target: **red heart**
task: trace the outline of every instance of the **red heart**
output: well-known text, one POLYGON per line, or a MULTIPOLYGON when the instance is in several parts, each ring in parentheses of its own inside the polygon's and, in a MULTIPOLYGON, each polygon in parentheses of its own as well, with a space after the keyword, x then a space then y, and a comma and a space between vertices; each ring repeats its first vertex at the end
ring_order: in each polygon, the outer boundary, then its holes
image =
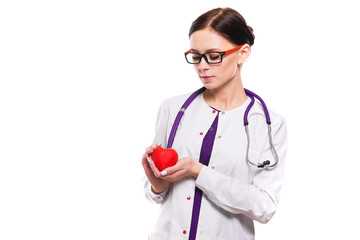
POLYGON ((157 168, 161 171, 176 164, 178 160, 178 156, 177 152, 173 149, 167 149, 160 147, 159 147, 155 149, 152 154, 152 157, 157 168))

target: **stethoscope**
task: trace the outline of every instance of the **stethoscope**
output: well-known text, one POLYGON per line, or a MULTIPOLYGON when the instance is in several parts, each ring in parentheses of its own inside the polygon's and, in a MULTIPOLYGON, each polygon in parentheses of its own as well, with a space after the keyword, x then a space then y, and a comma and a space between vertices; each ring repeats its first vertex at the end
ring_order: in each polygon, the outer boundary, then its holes
MULTIPOLYGON (((265 103, 258 95, 251 91, 244 88, 246 95, 252 100, 246 109, 244 115, 244 121, 243 119, 246 134, 247 136, 247 140, 246 159, 248 163, 259 168, 265 168, 263 167, 269 168, 273 167, 277 164, 279 160, 278 155, 273 144, 271 130, 271 126, 270 115, 265 103), (251 108, 255 102, 255 97, 259 100, 263 108, 266 119, 266 121, 268 128, 269 142, 271 150, 275 158, 275 163, 271 164, 270 160, 266 160, 261 163, 255 163, 251 162, 248 156, 250 147, 250 139, 248 125, 249 124, 248 119, 248 115, 251 108)), ((202 87, 190 95, 190 96, 185 102, 180 109, 176 117, 170 133, 168 141, 167 148, 171 148, 180 122, 182 117, 184 113, 187 108, 196 97, 207 89, 202 87)))

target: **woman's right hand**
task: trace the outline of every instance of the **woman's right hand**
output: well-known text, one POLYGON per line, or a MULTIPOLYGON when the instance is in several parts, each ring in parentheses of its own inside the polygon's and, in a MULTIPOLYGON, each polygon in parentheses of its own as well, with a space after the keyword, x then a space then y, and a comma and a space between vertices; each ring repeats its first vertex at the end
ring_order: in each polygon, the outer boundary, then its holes
POLYGON ((171 183, 163 179, 157 178, 154 172, 159 172, 159 171, 156 167, 152 159, 152 154, 155 149, 162 146, 160 145, 162 144, 156 144, 147 148, 145 153, 142 158, 142 164, 146 175, 152 187, 152 191, 157 194, 164 192, 165 190, 169 188, 170 184, 171 183))

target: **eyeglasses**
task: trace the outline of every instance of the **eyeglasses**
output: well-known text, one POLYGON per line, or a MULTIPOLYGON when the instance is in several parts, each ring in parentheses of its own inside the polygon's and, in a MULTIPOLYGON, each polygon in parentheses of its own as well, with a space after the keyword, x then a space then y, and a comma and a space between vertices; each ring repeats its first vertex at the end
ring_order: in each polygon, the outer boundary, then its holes
POLYGON ((204 58, 207 63, 210 64, 217 64, 222 62, 224 56, 241 48, 244 44, 242 45, 229 50, 221 52, 207 52, 203 54, 198 53, 189 51, 185 52, 185 57, 188 63, 191 64, 196 64, 200 63, 202 58, 204 58))

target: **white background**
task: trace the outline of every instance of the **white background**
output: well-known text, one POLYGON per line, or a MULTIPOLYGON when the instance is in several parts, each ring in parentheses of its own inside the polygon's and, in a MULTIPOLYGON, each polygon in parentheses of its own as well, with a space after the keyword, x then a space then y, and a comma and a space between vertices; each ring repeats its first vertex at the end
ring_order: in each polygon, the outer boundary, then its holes
POLYGON ((201 85, 192 67, 185 62, 183 54, 189 48, 188 31, 192 21, 200 14, 215 7, 231 7, 239 11, 253 28, 256 37, 250 58, 243 68, 243 81, 245 86, 262 96, 270 108, 284 116, 288 124, 289 142, 286 177, 278 211, 268 225, 256 224, 257 240, 266 239, 359 239, 358 228, 360 210, 359 177, 360 162, 359 153, 359 69, 360 43, 358 1, 241 1, 198 0, 194 1, 82 1, 78 0, 48 1, 13 1, 0 2, 0 239, 145 239, 157 218, 158 206, 148 203, 143 196, 141 157, 145 149, 152 141, 159 104, 167 98, 197 90, 201 85))

